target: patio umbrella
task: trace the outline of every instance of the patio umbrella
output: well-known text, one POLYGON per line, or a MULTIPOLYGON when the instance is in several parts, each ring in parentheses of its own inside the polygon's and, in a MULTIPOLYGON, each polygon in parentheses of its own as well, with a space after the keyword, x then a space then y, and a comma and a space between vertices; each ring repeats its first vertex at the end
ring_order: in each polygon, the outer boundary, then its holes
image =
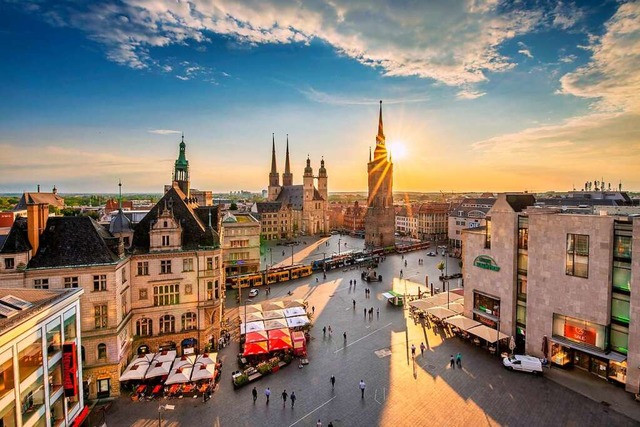
POLYGON ((217 357, 218 353, 213 352, 215 353, 204 353, 198 356, 194 364, 215 364, 217 360, 217 357))
POLYGON ((245 343, 249 343, 267 340, 268 338, 267 331, 253 331, 255 332, 250 332, 246 334, 245 343))
POLYGON ((454 302, 447 305, 443 304, 443 306, 456 313, 459 314, 463 313, 464 309, 464 305, 458 302, 454 302))
POLYGON ((171 350, 167 351, 163 351, 158 353, 157 352, 154 359, 152 360, 155 362, 161 362, 174 361, 177 355, 177 351, 175 350, 171 350))
POLYGON ((279 338, 271 339, 268 342, 268 347, 270 352, 281 350, 289 349, 293 348, 292 341, 290 337, 283 337, 279 338))
POLYGON ((191 376, 191 382, 194 382, 202 380, 213 379, 215 375, 215 364, 195 364, 191 376))
POLYGON ((245 324, 241 324, 241 334, 245 334, 247 332, 251 332, 255 331, 264 330, 265 329, 265 325, 263 321, 256 321, 254 322, 250 322, 245 324))
POLYGON ((262 308, 261 304, 250 304, 252 305, 247 305, 244 307, 242 307, 242 312, 244 312, 246 308, 246 314, 247 313, 249 313, 262 312, 262 308))
POLYGON ((242 323, 246 323, 255 321, 259 321, 264 320, 264 315, 260 312, 246 313, 246 318, 244 313, 240 312, 240 318, 242 323))
POLYGON ((243 356, 249 356, 263 354, 268 354, 268 346, 267 341, 262 341, 260 342, 250 343, 245 345, 243 356))
POLYGON ((425 310, 426 312, 439 319, 445 319, 456 315, 456 312, 447 309, 446 307, 442 306, 437 306, 439 307, 435 307, 425 310))
POLYGON ((516 346, 515 338, 512 335, 509 339, 509 343, 508 346, 510 350, 512 353, 516 346))
POLYGON ((186 355, 175 359, 173 365, 172 370, 175 370, 184 366, 191 366, 195 363, 196 357, 195 355, 190 355, 186 356, 186 355))
POLYGON ((284 301, 267 301, 269 302, 262 303, 262 310, 265 311, 277 310, 284 309, 285 305, 284 301))
POLYGON ((490 343, 495 343, 496 341, 508 338, 508 336, 496 330, 497 329, 490 328, 485 325, 481 325, 468 329, 468 332, 480 338, 485 340, 490 343))
POLYGON ((263 314, 264 320, 268 320, 275 319, 284 318, 285 314, 283 309, 275 309, 277 310, 272 310, 263 312, 263 314))
POLYGON ((467 331, 471 328, 481 325, 480 323, 474 320, 461 315, 457 315, 449 318, 444 321, 464 331, 467 331))
POLYGON ((268 330, 268 339, 272 339, 286 337, 291 337, 291 334, 289 329, 287 328, 284 328, 280 329, 268 330))
POLYGON ((287 328, 288 326, 287 321, 283 318, 279 319, 266 320, 264 323, 265 325, 265 330, 269 330, 287 328))
POLYGON ((292 317, 306 315, 306 312, 304 308, 300 307, 294 307, 290 308, 286 308, 284 309, 284 313, 286 317, 292 317))
POLYGON ((310 322, 307 316, 298 316, 296 317, 291 317, 286 319, 287 324, 290 328, 304 326, 309 324, 310 322))
POLYGON ((145 361, 136 364, 130 365, 120 377, 120 381, 142 380, 144 377, 149 367, 149 362, 145 361))
POLYGON ((283 301, 284 305, 284 308, 290 308, 297 307, 306 308, 306 304, 304 300, 300 299, 294 299, 292 300, 285 300, 283 301))
POLYGON ((173 360, 169 361, 161 362, 153 362, 145 374, 144 378, 147 379, 158 377, 166 376, 170 373, 171 367, 173 363, 173 360))
POLYGON ((186 383, 190 382, 191 375, 193 368, 192 366, 184 366, 176 368, 174 367, 171 371, 166 381, 165 380, 165 385, 180 384, 186 383))

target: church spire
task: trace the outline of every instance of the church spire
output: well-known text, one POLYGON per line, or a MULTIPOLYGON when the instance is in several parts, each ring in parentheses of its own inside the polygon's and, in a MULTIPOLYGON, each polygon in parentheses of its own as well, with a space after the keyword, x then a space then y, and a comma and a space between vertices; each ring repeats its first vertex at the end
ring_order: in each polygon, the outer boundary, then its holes
POLYGON ((293 176, 290 170, 289 145, 288 147, 288 135, 287 133, 286 146, 286 153, 285 166, 285 170, 283 174, 283 186, 289 186, 293 185, 293 176))
POLYGON ((275 137, 273 133, 272 134, 272 154, 271 169, 271 173, 273 174, 277 173, 276 161, 275 144, 275 137))
POLYGON ((118 195, 119 209, 121 212, 122 208, 122 184, 120 178, 119 181, 119 185, 118 183, 119 189, 119 197, 118 195))
POLYGON ((290 172, 290 167, 289 150, 289 146, 288 135, 287 133, 286 140, 286 151, 285 170, 285 174, 289 174, 290 172))
POLYGON ((174 181, 178 183, 179 187, 186 196, 189 197, 189 163, 186 157, 186 145, 184 141, 184 133, 182 133, 181 143, 179 145, 179 154, 178 158, 175 162, 174 167, 174 181))
POLYGON ((383 130, 382 106, 382 100, 380 100, 379 122, 378 129, 378 133, 376 137, 376 142, 379 144, 384 144, 385 142, 385 138, 383 130))

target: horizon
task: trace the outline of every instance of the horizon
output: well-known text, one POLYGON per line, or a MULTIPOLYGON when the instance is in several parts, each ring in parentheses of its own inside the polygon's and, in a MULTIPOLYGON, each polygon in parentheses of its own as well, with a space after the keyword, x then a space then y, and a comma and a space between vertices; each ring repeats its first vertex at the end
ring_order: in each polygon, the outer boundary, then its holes
POLYGON ((151 4, 139 0, 86 3, 42 1, 0 2, 0 56, 8 66, 0 70, 5 101, 0 107, 1 193, 20 193, 39 184, 66 194, 116 193, 120 179, 127 194, 153 193, 169 182, 183 132, 192 187, 224 194, 223 188, 267 188, 273 132, 275 136, 278 172, 282 175, 287 137, 295 185, 300 183, 307 155, 315 172, 322 157, 327 164, 329 193, 358 192, 367 187, 366 165, 370 147, 375 145, 379 99, 383 100, 384 129, 394 164, 394 193, 564 192, 583 188, 586 181, 605 179, 614 188, 640 188, 640 149, 640 2, 532 2, 518 3, 483 1, 464 3, 436 0, 408 7, 379 0, 363 4, 346 0, 323 5, 307 4, 304 8, 276 1, 254 2, 217 0, 209 4, 151 4))

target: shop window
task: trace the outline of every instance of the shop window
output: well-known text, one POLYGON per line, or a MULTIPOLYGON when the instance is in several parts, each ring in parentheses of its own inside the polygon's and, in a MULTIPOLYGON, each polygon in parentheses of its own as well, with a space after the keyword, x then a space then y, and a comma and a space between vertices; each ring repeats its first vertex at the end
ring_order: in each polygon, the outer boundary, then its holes
POLYGON ((480 313, 485 313, 495 317, 500 317, 500 300, 488 296, 480 293, 474 292, 474 310, 480 313))
POLYGON ((10 393, 14 391, 14 377, 13 358, 13 354, 11 348, 3 353, 0 360, 4 360, 0 364, 0 399, 10 393))
POLYGON ((611 313, 611 317, 615 320, 623 323, 628 324, 630 320, 630 298, 628 295, 624 295, 616 293, 612 293, 611 313))
MULTIPOLYGON (((553 318, 553 335, 566 338, 576 342, 597 347, 603 351, 605 347, 606 327, 603 325, 554 313, 553 318)), ((587 366, 585 369, 589 369, 587 366)))
POLYGON ((569 234, 567 236, 566 267, 566 274, 572 276, 586 278, 588 278, 589 254, 589 235, 569 234))
POLYGON ((43 366, 42 339, 42 335, 41 330, 38 330, 22 341, 18 346, 19 350, 18 356, 20 369, 19 368, 20 380, 21 383, 33 373, 43 366))
POLYGON ((62 378, 63 380, 62 371, 62 365, 61 361, 57 361, 54 365, 49 368, 49 372, 48 376, 49 380, 49 396, 51 396, 55 393, 62 388, 62 378))
POLYGON ((626 291, 630 291, 631 271, 631 267, 630 263, 626 262, 614 261, 613 265, 613 287, 616 289, 626 291))

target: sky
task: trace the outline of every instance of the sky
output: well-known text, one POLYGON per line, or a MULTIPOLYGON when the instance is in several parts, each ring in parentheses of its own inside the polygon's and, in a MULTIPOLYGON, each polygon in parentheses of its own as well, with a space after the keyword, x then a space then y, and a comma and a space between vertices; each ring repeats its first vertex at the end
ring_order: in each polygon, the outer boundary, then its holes
POLYGON ((116 192, 121 179, 124 192, 159 192, 169 182, 183 132, 193 188, 218 192, 237 190, 259 191, 267 187, 273 133, 275 140, 279 173, 283 172, 287 134, 295 183, 300 185, 307 155, 315 172, 324 158, 329 178, 329 191, 366 191, 368 151, 375 146, 379 104, 382 99, 386 141, 393 154, 395 191, 566 191, 583 188, 586 181, 602 181, 629 191, 640 189, 640 1, 360 0, 209 0, 205 1, 157 0, 82 1, 0 0, 0 192, 34 191, 37 184, 47 191, 55 185, 60 192, 116 192))

